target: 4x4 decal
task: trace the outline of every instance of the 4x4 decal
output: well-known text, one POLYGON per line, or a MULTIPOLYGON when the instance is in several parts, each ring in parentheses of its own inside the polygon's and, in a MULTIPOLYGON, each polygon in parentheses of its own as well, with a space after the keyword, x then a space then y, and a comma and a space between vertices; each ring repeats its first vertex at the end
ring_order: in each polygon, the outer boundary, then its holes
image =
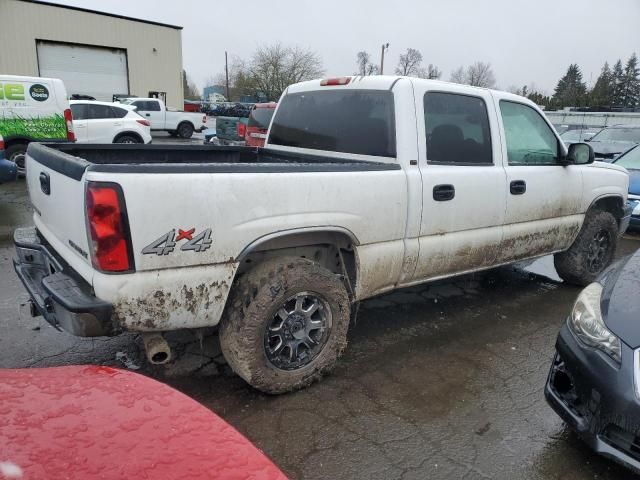
POLYGON ((178 234, 176 237, 176 229, 173 229, 160 237, 142 249, 142 253, 146 254, 167 255, 175 250, 177 243, 182 240, 188 240, 180 248, 181 251, 189 251, 202 252, 210 248, 212 243, 211 232, 211 228, 206 229, 195 236, 195 228, 191 228, 185 230, 178 228, 178 234))

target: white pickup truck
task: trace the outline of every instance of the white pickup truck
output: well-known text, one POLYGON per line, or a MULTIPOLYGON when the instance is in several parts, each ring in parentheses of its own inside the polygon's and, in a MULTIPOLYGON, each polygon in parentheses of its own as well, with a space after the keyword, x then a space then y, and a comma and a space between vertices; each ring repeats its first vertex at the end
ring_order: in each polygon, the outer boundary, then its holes
POLYGON ((151 122, 151 131, 166 131, 173 136, 179 136, 183 138, 191 138, 194 132, 199 132, 206 129, 207 117, 204 113, 189 112, 167 109, 163 101, 155 98, 141 98, 136 97, 119 100, 123 103, 137 107, 136 112, 151 122))
POLYGON ((150 362, 163 363, 171 357, 161 331, 219 326, 221 346, 230 366, 254 388, 276 394, 308 385, 332 367, 345 347, 353 303, 394 289, 555 253, 556 270, 565 281, 583 285, 592 281, 612 261, 620 233, 627 228, 631 212, 627 206, 628 174, 623 168, 594 161, 589 144, 565 146, 540 110, 532 102, 513 94, 429 80, 378 76, 316 80, 290 86, 282 97, 271 124, 265 148, 190 146, 96 146, 31 144, 28 151, 28 183, 36 227, 15 232, 17 255, 15 269, 33 298, 33 311, 61 329, 82 336, 113 335, 121 331, 142 332, 150 362))

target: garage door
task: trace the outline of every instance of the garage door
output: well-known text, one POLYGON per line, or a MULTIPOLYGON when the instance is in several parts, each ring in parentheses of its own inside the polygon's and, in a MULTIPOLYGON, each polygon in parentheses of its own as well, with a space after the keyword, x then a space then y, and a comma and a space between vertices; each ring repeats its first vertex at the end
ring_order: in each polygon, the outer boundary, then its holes
POLYGON ((37 46, 38 60, 40 76, 62 79, 69 95, 76 94, 90 95, 100 101, 111 101, 113 93, 129 94, 126 50, 38 41, 37 46))

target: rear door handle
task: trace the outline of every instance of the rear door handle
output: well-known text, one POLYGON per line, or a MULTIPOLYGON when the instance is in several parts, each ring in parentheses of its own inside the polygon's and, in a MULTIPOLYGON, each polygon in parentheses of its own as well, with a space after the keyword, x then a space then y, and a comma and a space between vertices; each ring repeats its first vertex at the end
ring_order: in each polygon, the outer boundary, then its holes
POLYGON ((148 113, 145 114, 146 117, 150 117, 152 115, 148 113))
POLYGON ((525 193, 526 191, 526 182, 523 180, 515 180, 510 182, 510 193, 513 195, 521 195, 525 193))
POLYGON ((45 172, 41 172, 39 176, 39 180, 42 192, 46 195, 50 195, 51 192, 50 179, 49 175, 45 172))
POLYGON ((455 196, 455 189, 453 185, 449 184, 443 184, 434 186, 433 191, 433 199, 436 201, 447 201, 452 200, 455 196))

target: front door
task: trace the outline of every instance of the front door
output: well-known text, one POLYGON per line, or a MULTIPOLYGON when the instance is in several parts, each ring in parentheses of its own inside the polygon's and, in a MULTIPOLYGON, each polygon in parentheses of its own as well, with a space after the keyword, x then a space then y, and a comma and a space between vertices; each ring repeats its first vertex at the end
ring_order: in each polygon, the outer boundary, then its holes
POLYGON ((497 256, 502 237, 505 207, 506 185, 496 116, 491 108, 492 100, 489 91, 479 90, 470 96, 467 89, 451 85, 444 90, 416 84, 416 110, 420 119, 418 128, 420 159, 423 187, 423 211, 421 220, 418 263, 414 275, 415 282, 473 270, 493 265, 497 256))
POLYGON ((502 147, 508 162, 505 167, 508 189, 503 245, 498 256, 499 263, 543 255, 569 247, 578 233, 583 217, 580 212, 582 199, 582 170, 585 166, 571 165, 563 166, 560 161, 563 153, 560 141, 548 123, 534 107, 505 98, 499 98, 500 94, 496 94, 496 102, 505 134, 502 147))

